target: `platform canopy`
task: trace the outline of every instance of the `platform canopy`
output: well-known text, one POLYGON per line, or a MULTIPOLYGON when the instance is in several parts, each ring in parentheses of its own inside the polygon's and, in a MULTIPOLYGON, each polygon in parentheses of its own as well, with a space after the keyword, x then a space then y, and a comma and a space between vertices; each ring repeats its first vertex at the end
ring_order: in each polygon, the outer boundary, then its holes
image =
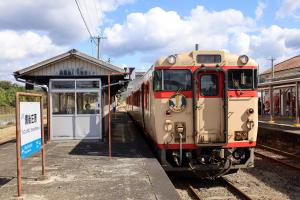
POLYGON ((65 78, 65 79, 72 78, 101 78, 104 85, 107 81, 107 75, 112 73, 112 83, 124 79, 124 75, 121 74, 124 73, 124 69, 118 67, 111 64, 107 62, 102 61, 81 52, 75 49, 71 49, 71 50, 65 53, 56 56, 25 68, 14 72, 14 75, 17 80, 21 79, 27 82, 31 82, 31 83, 48 85, 50 79, 65 78))

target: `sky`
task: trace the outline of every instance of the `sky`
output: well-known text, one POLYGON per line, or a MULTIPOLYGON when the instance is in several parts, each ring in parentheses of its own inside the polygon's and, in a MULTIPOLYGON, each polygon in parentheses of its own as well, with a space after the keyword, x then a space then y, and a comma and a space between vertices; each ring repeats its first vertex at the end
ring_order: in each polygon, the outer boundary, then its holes
MULTIPOLYGON (((79 6, 92 36, 103 35, 106 39, 101 40, 100 47, 101 58, 105 61, 110 60, 112 64, 121 67, 134 67, 139 71, 147 70, 159 57, 193 50, 197 42, 202 50, 225 50, 239 55, 245 54, 257 60, 261 72, 267 69, 270 65, 269 58, 274 57, 276 63, 300 54, 300 0, 228 0, 224 1, 216 0, 202 0, 196 1, 188 0, 77 0, 79 6)), ((0 0, 0 80, 13 80, 13 72, 74 48, 95 57, 97 52, 96 45, 91 41, 90 36, 79 13, 75 0, 58 0, 54 1, 40 0, 0 0)))

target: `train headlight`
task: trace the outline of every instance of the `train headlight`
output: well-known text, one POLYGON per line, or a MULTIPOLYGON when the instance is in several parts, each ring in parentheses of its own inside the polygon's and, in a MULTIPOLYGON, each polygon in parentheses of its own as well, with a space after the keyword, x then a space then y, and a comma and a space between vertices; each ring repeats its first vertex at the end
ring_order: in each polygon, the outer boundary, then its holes
POLYGON ((168 56, 167 60, 169 64, 173 65, 174 64, 176 63, 176 55, 172 55, 168 56))
POLYGON ((249 108, 248 111, 249 114, 253 114, 254 113, 254 109, 253 108, 249 108))
POLYGON ((171 132, 173 128, 173 124, 172 124, 171 120, 166 120, 164 126, 164 130, 167 132, 171 132))
POLYGON ((247 55, 243 55, 239 56, 238 60, 242 65, 246 65, 248 63, 249 59, 247 55))

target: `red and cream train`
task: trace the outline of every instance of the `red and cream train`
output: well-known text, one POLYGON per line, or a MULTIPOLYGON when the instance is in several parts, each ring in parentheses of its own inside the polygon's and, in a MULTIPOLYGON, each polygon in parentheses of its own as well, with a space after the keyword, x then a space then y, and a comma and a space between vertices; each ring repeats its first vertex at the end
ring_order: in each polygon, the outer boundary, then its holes
POLYGON ((181 170, 191 170, 203 176, 210 177, 215 177, 234 172, 241 168, 254 167, 254 148, 256 144, 258 123, 257 70, 257 63, 245 55, 238 56, 222 51, 192 51, 192 52, 176 54, 161 58, 140 78, 133 81, 128 85, 127 98, 127 111, 138 124, 143 128, 145 133, 151 140, 155 147, 161 165, 168 171, 181 170))

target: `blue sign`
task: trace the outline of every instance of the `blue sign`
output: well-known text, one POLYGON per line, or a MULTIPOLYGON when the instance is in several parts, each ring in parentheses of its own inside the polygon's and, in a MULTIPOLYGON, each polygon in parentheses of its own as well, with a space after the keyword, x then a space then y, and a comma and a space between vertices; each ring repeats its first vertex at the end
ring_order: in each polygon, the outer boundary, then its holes
POLYGON ((23 159, 41 150, 42 146, 42 140, 40 139, 38 139, 36 140, 21 146, 21 159, 23 159))
POLYGON ((23 159, 41 150, 42 146, 41 130, 41 117, 40 102, 20 102, 20 129, 21 151, 21 159, 23 159))

